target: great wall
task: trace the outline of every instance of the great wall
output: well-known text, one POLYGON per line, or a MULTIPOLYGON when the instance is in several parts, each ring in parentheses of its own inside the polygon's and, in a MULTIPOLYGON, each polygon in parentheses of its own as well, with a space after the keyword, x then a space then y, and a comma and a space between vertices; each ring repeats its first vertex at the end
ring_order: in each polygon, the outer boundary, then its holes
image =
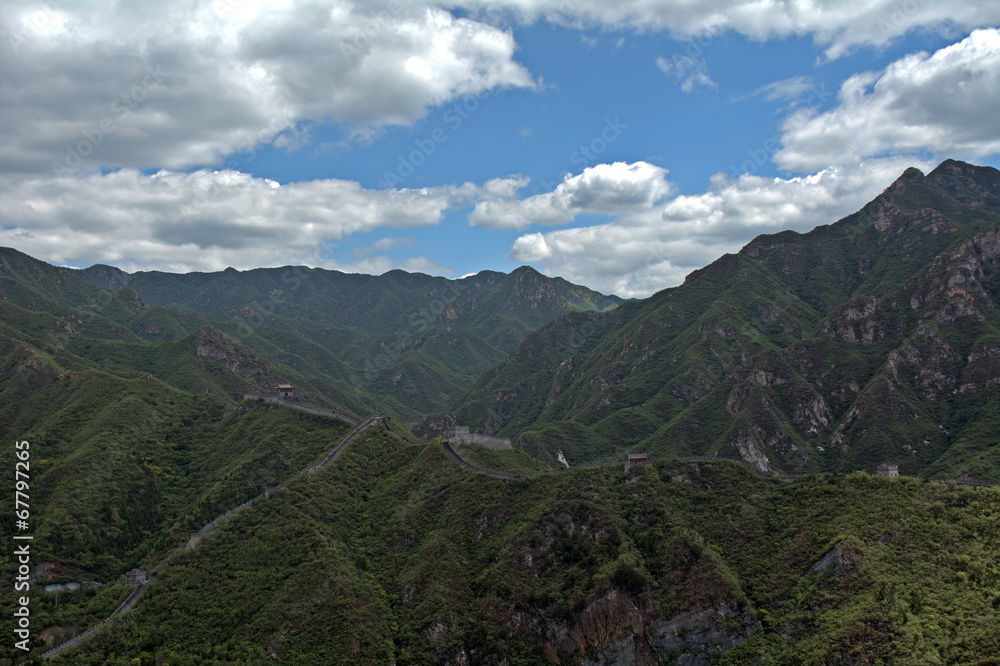
MULTIPOLYGON (((385 414, 373 414, 363 421, 338 410, 326 410, 313 406, 286 402, 285 400, 253 394, 245 394, 244 400, 261 400, 265 402, 282 404, 287 407, 352 423, 356 426, 318 464, 302 470, 278 485, 266 489, 256 497, 233 508, 217 517, 192 534, 186 542, 171 551, 150 569, 150 575, 154 573, 179 553, 196 548, 199 542, 225 520, 259 500, 268 498, 287 487, 289 483, 303 475, 321 470, 344 451, 346 446, 368 427, 380 423, 391 433, 410 444, 430 444, 434 439, 416 440, 394 428, 385 414)), ((149 578, 149 582, 137 585, 111 615, 77 636, 42 654, 42 660, 49 660, 84 641, 116 616, 132 607, 153 578, 149 578)), ((458 465, 473 472, 503 479, 527 478, 541 475, 545 472, 529 473, 516 473, 484 468, 470 463, 455 451, 448 438, 441 438, 441 446, 448 458, 458 465)), ((765 475, 748 463, 738 460, 694 456, 672 459, 689 464, 727 462, 740 464, 759 475, 785 482, 812 475, 783 475, 779 477, 765 475)), ((509 440, 479 435, 470 435, 466 432, 451 438, 457 441, 481 443, 491 448, 511 449, 509 440)), ((943 480, 932 480, 936 482, 964 485, 988 486, 992 484, 943 480)), ((576 469, 620 465, 620 462, 607 463, 597 463, 571 468, 576 469)), ((562 469, 551 473, 564 473, 572 470, 562 469)))
MULTIPOLYGON (((341 420, 355 425, 351 432, 342 439, 318 464, 302 470, 278 485, 266 489, 257 496, 219 515, 190 536, 186 542, 170 551, 149 570, 152 575, 180 553, 197 547, 198 543, 224 521, 244 509, 251 507, 255 501, 268 498, 286 488, 288 484, 303 475, 321 470, 344 451, 345 447, 363 431, 376 423, 382 423, 390 433, 411 444, 431 444, 433 439, 415 440, 394 428, 384 414, 374 414, 361 422, 355 417, 339 410, 327 410, 311 405, 288 401, 284 399, 248 393, 244 395, 244 400, 257 400, 268 403, 275 403, 309 413, 341 420)), ((122 603, 106 618, 82 633, 42 654, 42 660, 50 660, 63 652, 80 644, 118 615, 132 607, 149 583, 137 585, 122 603)), ((442 447, 449 458, 459 465, 472 471, 506 479, 528 476, 524 474, 518 474, 483 468, 465 461, 450 445, 447 440, 442 440, 442 447)), ((483 445, 499 449, 510 448, 510 441, 484 436, 469 436, 469 442, 481 438, 489 441, 483 445)))
MULTIPOLYGON (((310 406, 290 404, 286 406, 308 412, 339 419, 356 424, 352 431, 339 442, 324 458, 320 463, 300 471, 277 486, 266 489, 256 497, 233 508, 217 517, 192 534, 185 543, 170 551, 155 565, 150 569, 150 574, 155 573, 178 554, 186 550, 193 550, 199 542, 222 522, 240 511, 253 505, 254 501, 269 497, 285 488, 290 482, 303 475, 320 470, 342 453, 347 444, 354 439, 365 429, 377 423, 383 423, 391 430, 385 415, 375 414, 359 424, 357 418, 338 411, 324 410, 310 406)), ((119 614, 131 608, 149 583, 136 586, 122 603, 106 618, 82 633, 42 654, 42 660, 49 660, 69 649, 78 645, 119 614)), ((266 402, 285 402, 265 398, 249 393, 244 399, 262 399, 266 402)))

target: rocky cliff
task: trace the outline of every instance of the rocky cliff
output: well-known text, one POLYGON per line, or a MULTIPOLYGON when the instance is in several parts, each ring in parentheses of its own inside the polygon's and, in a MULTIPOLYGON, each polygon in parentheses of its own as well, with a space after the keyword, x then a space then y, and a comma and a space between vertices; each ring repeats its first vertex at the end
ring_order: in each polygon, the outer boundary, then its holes
POLYGON ((756 238, 737 255, 728 255, 687 277, 684 284, 602 316, 569 314, 526 339, 506 363, 484 375, 455 410, 458 419, 520 440, 525 449, 555 465, 557 453, 578 464, 615 455, 627 447, 663 455, 731 457, 739 459, 763 473, 869 469, 884 461, 899 463, 902 473, 1000 480, 1000 459, 982 434, 1000 425, 997 373, 1000 354, 1000 171, 947 160, 928 175, 909 168, 891 187, 857 213, 806 234, 787 232, 756 238))

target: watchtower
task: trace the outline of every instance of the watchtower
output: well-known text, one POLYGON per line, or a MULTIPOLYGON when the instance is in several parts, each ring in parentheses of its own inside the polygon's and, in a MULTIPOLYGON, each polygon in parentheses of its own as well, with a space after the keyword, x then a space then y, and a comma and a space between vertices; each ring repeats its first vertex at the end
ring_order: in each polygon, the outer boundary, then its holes
POLYGON ((126 573, 126 584, 133 587, 144 584, 148 581, 147 574, 144 570, 134 568, 126 573))
POLYGON ((634 464, 643 464, 649 462, 649 456, 644 453, 628 453, 624 469, 627 472, 634 464))
POLYGON ((899 476, 898 465, 883 463, 877 466, 876 474, 879 476, 885 476, 891 479, 899 476))

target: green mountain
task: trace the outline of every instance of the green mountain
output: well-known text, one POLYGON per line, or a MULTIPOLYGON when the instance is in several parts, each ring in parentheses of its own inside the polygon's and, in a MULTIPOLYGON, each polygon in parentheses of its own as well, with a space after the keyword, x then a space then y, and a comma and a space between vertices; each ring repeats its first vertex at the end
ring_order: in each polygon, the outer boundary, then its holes
MULTIPOLYGON (((0 540, 30 533, 30 591, 2 588, 0 603, 7 637, 16 636, 22 606, 29 610, 28 653, 9 640, 0 647, 0 663, 41 662, 45 651, 95 626, 99 629, 51 659, 62 664, 673 664, 996 664, 1000 648, 1000 489, 904 478, 891 480, 856 471, 776 479, 770 471, 870 470, 876 462, 898 462, 904 474, 997 479, 999 172, 948 161, 928 177, 912 171, 860 213, 812 233, 766 236, 645 301, 620 303, 524 269, 451 281, 394 272, 377 278, 285 269, 176 276, 87 268, 88 277, 0 248, 0 436, 13 453, 0 493, 26 496, 25 519, 3 502, 0 540), (378 411, 402 418, 433 413, 469 379, 465 365, 510 348, 509 360, 484 374, 455 413, 432 414, 427 423, 462 421, 514 436, 514 451, 409 440, 395 420, 354 422, 378 411), (269 391, 278 381, 292 382, 312 403, 348 413, 342 419, 241 397, 245 390, 269 391), (655 461, 623 471, 620 452, 641 446, 655 461), (123 576, 137 566, 154 578, 133 598, 123 576), (574 464, 607 458, 617 462, 564 470, 560 457, 574 464), (83 583, 78 589, 44 591, 46 583, 83 583), (457 463, 453 451, 488 474, 457 463)), ((5 581, 24 575, 13 545, 0 552, 5 581)))
MULTIPOLYGON (((286 335, 274 343, 280 346, 293 336, 313 344, 351 370, 345 373, 326 373, 349 381, 359 392, 375 394, 388 400, 387 409, 410 421, 448 407, 485 371, 504 361, 525 336, 557 316, 571 311, 608 311, 623 301, 558 279, 546 277, 525 266, 508 274, 486 271, 457 281, 394 270, 378 277, 299 267, 179 274, 156 272, 127 273, 109 266, 99 265, 72 272, 80 278, 110 289, 130 289, 152 307, 171 312, 170 318, 179 318, 181 313, 197 313, 213 324, 226 323, 237 337, 266 328, 270 336, 286 335)), ((156 330, 162 339, 191 332, 180 326, 151 321, 149 331, 156 330)))
MULTIPOLYGON (((765 478, 731 461, 688 463, 663 460, 625 472, 615 464, 508 481, 473 473, 451 462, 438 444, 407 444, 379 426, 368 429, 323 471, 301 477, 270 498, 259 500, 159 569, 132 610, 119 615, 85 643, 58 656, 53 663, 90 664, 620 664, 734 664, 925 663, 994 664, 1000 645, 1000 492, 995 488, 968 488, 909 479, 888 480, 857 472, 844 476, 813 476, 791 483, 765 478)), ((42 594, 31 610, 36 626, 64 638, 109 614, 128 590, 118 584, 64 594, 58 608, 52 594, 42 594)), ((258 406, 249 410, 253 418, 267 418, 258 406)))
POLYGON ((737 458, 764 472, 800 473, 874 468, 881 462, 896 463, 904 474, 1000 481, 1000 382, 1000 171, 947 160, 928 176, 912 169, 858 213, 802 235, 790 231, 759 237, 741 250, 691 274, 682 285, 606 313, 570 313, 529 336, 505 363, 485 374, 453 410, 458 421, 516 438, 523 449, 557 467, 560 456, 573 465, 614 457, 629 449, 664 456, 699 456, 737 458))
POLYGON ((366 388, 351 384, 350 378, 356 371, 319 346, 291 332, 265 326, 243 327, 233 323, 210 322, 200 315, 150 305, 131 288, 106 289, 80 280, 68 269, 50 266, 9 248, 0 248, 0 342, 8 349, 54 361, 54 366, 72 371, 94 370, 127 378, 155 379, 181 391, 210 393, 228 402, 250 390, 271 393, 276 382, 293 381, 310 400, 322 406, 336 406, 361 415, 386 402, 366 388))

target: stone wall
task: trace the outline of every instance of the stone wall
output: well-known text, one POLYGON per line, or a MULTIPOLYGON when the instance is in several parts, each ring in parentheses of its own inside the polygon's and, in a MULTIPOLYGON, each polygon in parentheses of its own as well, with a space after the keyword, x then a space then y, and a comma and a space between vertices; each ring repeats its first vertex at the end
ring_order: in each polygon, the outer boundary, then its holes
POLYGON ((472 443, 496 450, 512 450, 512 445, 509 439, 476 434, 469 434, 451 438, 448 441, 457 442, 472 443))
POLYGON ((358 419, 347 413, 336 409, 332 410, 323 409, 307 404, 300 403, 296 398, 292 403, 282 398, 253 393, 244 393, 244 400, 259 400, 270 403, 282 404, 289 407, 317 415, 326 416, 340 419, 348 422, 354 424, 358 423, 358 419))

